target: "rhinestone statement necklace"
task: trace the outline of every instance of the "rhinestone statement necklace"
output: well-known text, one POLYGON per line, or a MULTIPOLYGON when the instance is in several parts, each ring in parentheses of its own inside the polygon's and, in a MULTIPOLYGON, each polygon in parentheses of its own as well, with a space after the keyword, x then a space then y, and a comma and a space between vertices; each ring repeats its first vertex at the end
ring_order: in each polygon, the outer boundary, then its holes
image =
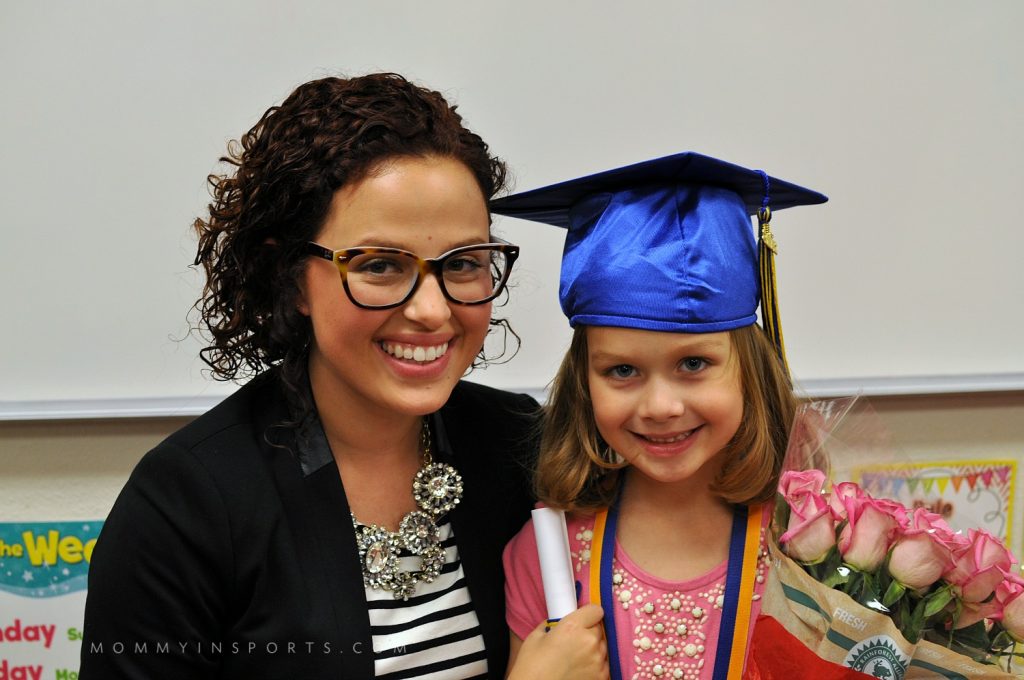
POLYGON ((441 543, 437 520, 460 502, 463 491, 462 476, 450 465, 433 462, 431 451, 431 437, 428 421, 424 417, 421 435, 423 463, 414 478, 412 487, 413 497, 420 509, 406 514, 400 523, 398 532, 391 532, 383 526, 361 524, 352 513, 364 584, 374 589, 392 592, 395 599, 408 600, 420 582, 431 583, 436 579, 445 563, 446 555, 441 543), (413 572, 400 569, 400 553, 403 548, 420 559, 419 568, 413 572))

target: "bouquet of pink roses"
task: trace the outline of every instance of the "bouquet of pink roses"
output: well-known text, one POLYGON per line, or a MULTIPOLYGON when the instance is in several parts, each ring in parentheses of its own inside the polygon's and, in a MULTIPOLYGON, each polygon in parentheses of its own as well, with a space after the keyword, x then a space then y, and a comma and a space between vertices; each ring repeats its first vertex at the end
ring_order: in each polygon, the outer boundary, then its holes
POLYGON ((818 470, 784 472, 779 491, 785 503, 778 506, 777 526, 787 529, 778 539, 784 551, 820 583, 845 593, 860 604, 890 617, 904 638, 912 644, 924 639, 983 662, 994 663, 1001 657, 1015 657, 1015 644, 1024 638, 1024 582, 1014 567, 1015 559, 1003 543, 986 531, 970 530, 966 536, 953 531, 940 516, 921 507, 912 512, 890 500, 874 498, 852 482, 839 483, 825 493, 825 474, 818 470))
MULTIPOLYGON (((769 546, 773 559, 761 612, 777 621, 788 636, 785 647, 792 653, 798 643, 836 672, 828 677, 846 678, 841 668, 895 680, 923 678, 1011 678, 1016 642, 1024 639, 1024 581, 1015 567, 1013 554, 997 538, 982 530, 953 531, 942 517, 921 507, 912 511, 891 500, 872 497, 856 484, 844 481, 826 488, 832 465, 868 459, 898 460, 884 427, 864 400, 854 397, 804 403, 797 411, 786 454, 773 527, 778 544, 769 546)), ((773 674, 773 660, 766 653, 765 672, 757 678, 783 678, 785 674, 773 674)))

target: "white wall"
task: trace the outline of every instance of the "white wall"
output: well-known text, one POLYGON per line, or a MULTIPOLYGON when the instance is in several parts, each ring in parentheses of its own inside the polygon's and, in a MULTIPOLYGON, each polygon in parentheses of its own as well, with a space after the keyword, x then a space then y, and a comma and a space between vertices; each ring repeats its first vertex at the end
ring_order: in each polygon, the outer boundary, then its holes
MULTIPOLYGON (((6 1, 0 28, 0 231, 0 324, 0 417, 199 412, 231 388, 203 380, 184 318, 201 282, 188 268, 194 246, 188 225, 206 204, 204 180, 226 145, 301 81, 327 74, 395 69, 446 93, 515 171, 521 189, 688 148, 708 153, 822 190, 833 198, 828 205, 780 212, 773 222, 782 249, 778 263, 787 347, 796 376, 815 393, 854 390, 918 392, 1024 387, 1021 253, 1024 246, 1016 201, 1024 178, 1024 42, 1019 37, 1024 5, 1016 0, 863 2, 540 2, 304 2, 294 6, 273 2, 38 2, 6 1)), ((518 359, 474 378, 503 387, 538 389, 547 384, 569 335, 554 298, 561 236, 556 230, 505 219, 498 230, 524 247, 509 315, 525 342, 518 359)))

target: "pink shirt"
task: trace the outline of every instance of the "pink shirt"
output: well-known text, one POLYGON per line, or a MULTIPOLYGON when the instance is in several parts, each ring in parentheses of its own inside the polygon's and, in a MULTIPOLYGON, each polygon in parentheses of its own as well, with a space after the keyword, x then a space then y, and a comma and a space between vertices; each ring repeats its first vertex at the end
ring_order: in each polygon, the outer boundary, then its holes
MULTIPOLYGON (((616 605, 615 622, 623 678, 663 680, 702 680, 712 678, 720 622, 727 564, 724 562, 700 577, 685 581, 666 581, 644 571, 633 562, 616 541, 613 563, 613 593, 616 605)), ((506 547, 504 554, 506 581, 507 622, 513 633, 523 640, 547 615, 532 522, 528 522, 506 547)), ((590 559, 594 516, 567 515, 567 523, 572 561, 580 591, 579 605, 588 604, 590 559)), ((765 545, 765 530, 770 514, 767 504, 763 517, 751 622, 758 616, 768 565, 768 554, 765 545)))

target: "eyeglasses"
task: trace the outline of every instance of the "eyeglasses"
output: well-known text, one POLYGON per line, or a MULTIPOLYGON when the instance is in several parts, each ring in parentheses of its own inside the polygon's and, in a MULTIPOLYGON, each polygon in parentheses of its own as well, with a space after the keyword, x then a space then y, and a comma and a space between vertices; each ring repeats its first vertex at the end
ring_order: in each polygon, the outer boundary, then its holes
POLYGON ((518 246, 503 242, 469 245, 453 249, 435 258, 425 259, 402 249, 369 246, 332 250, 310 241, 306 246, 307 254, 332 261, 338 267, 346 294, 356 306, 367 309, 387 309, 402 305, 413 296, 426 275, 434 274, 445 298, 453 303, 465 305, 483 304, 496 298, 504 289, 513 265, 519 254, 518 246))

